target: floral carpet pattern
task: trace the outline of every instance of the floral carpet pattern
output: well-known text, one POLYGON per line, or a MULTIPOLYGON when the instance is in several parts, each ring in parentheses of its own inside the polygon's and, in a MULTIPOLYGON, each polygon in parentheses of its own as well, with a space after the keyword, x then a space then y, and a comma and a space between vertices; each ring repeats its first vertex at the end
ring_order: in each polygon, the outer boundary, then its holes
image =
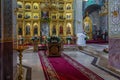
MULTIPOLYGON (((46 55, 44 51, 39 51, 39 54, 38 52, 40 59, 41 63, 43 68, 46 79, 47 80, 67 80, 69 79, 65 78, 62 77, 61 79, 61 77, 58 73, 54 65, 53 66, 51 61, 53 60, 46 56, 46 55)), ((59 57, 57 58, 65 59, 71 66, 75 68, 75 70, 76 70, 81 73, 82 73, 82 76, 80 77, 85 77, 87 78, 83 78, 83 79, 79 77, 78 78, 80 79, 75 78, 71 79, 68 80, 74 80, 72 79, 77 80, 84 80, 82 79, 87 80, 103 80, 103 78, 102 78, 93 72, 82 65, 71 58, 63 53, 62 53, 61 57, 59 57)), ((67 67, 67 64, 64 64, 66 65, 62 65, 65 67, 67 67)), ((68 71, 68 74, 65 75, 68 77, 69 73, 68 71)), ((77 73, 73 73, 71 74, 75 74, 77 73)), ((69 77, 71 77, 70 75, 69 77)))

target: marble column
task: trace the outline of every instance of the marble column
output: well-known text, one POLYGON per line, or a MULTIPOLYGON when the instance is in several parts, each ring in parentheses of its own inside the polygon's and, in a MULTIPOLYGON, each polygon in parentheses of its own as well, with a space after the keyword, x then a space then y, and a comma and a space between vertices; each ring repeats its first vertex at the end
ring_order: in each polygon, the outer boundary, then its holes
POLYGON ((83 32, 83 23, 82 20, 83 22, 83 17, 82 12, 83 14, 82 7, 82 1, 84 0, 74 0, 74 18, 75 22, 74 20, 75 29, 73 30, 75 30, 75 34, 83 32))
POLYGON ((120 0, 109 0, 109 62, 110 66, 120 69, 120 13, 119 15, 120 9, 120 5, 119 7, 120 3, 120 0))
MULTIPOLYGON (((16 46, 17 36, 17 19, 16 21, 17 17, 17 13, 16 15, 15 10, 17 7, 17 0, 12 0, 12 28, 13 38, 13 42, 14 46, 16 46)), ((15 50, 13 50, 13 76, 17 76, 16 75, 17 66, 16 68, 17 65, 17 57, 18 53, 17 55, 18 52, 15 50)), ((13 80, 17 77, 13 77, 14 79, 13 80)))
POLYGON ((1 13, 0 27, 1 31, 0 36, 1 34, 0 41, 0 80, 14 80, 14 75, 16 71, 16 69, 15 69, 17 65, 17 59, 16 59, 17 57, 15 53, 13 53, 13 13, 12 9, 13 11, 12 4, 12 0, 1 0, 1 8, 0 12, 1 10, 0 15, 1 13))

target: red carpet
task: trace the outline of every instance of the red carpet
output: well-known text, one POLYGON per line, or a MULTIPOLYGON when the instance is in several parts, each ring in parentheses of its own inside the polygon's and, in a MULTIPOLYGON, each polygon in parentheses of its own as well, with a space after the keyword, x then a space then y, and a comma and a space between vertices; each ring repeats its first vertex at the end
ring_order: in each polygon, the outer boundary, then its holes
POLYGON ((108 41, 102 40, 87 40, 86 43, 94 43, 99 44, 108 43, 108 41))
POLYGON ((64 54, 63 53, 62 57, 46 57, 46 56, 43 51, 39 51, 39 54, 38 52, 42 65, 46 78, 46 80, 104 80, 96 74, 91 71, 90 70, 86 68, 82 65, 79 63, 78 63, 66 55, 64 54))

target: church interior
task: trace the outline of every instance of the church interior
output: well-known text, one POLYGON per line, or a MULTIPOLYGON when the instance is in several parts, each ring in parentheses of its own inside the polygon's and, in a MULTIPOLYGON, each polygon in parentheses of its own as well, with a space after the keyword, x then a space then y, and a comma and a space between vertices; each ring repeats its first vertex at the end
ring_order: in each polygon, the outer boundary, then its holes
POLYGON ((120 80, 120 5, 120 0, 63 0, 1 0, 0 3, 0 80, 120 80))

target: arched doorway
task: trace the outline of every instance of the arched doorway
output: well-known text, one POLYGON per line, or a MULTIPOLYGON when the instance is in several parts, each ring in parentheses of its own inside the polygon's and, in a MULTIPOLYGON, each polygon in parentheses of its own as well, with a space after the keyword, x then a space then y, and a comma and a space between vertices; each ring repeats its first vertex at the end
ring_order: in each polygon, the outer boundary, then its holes
MULTIPOLYGON (((92 28, 91 32, 91 36, 89 36, 90 38, 90 40, 98 41, 102 41, 100 40, 104 41, 102 40, 106 41, 108 36, 107 34, 108 32, 108 19, 107 18, 109 17, 105 16, 101 16, 100 14, 101 8, 101 6, 97 4, 93 4, 89 6, 85 9, 84 13, 85 12, 83 19, 87 18, 88 16, 91 21, 91 30, 92 28), (85 14, 88 13, 88 15, 85 14)), ((89 24, 90 26, 90 23, 89 24)))

